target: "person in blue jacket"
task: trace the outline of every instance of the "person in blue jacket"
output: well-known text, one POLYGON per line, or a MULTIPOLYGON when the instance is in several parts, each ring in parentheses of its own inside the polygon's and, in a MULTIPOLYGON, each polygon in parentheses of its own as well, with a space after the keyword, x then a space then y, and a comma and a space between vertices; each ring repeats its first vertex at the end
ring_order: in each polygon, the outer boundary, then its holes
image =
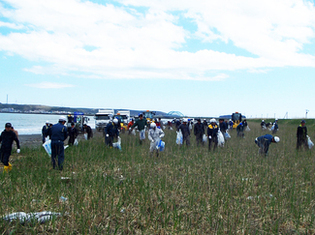
POLYGON ((120 128, 119 122, 117 118, 113 118, 115 119, 113 121, 108 123, 106 126, 104 130, 105 134, 105 144, 111 147, 113 146, 113 142, 114 138, 118 138, 119 134, 119 126, 120 128))
POLYGON ((272 143, 278 143, 280 140, 280 138, 276 136, 273 136, 269 134, 267 134, 256 138, 255 141, 255 142, 258 146, 260 149, 259 148, 259 153, 265 156, 268 154, 269 146, 272 143))
POLYGON ((58 123, 52 126, 49 130, 49 134, 51 141, 51 157, 53 169, 57 168, 56 167, 56 158, 58 158, 58 168, 59 170, 63 170, 64 155, 64 142, 68 136, 68 131, 66 125, 65 127, 66 119, 64 116, 61 116, 58 123))

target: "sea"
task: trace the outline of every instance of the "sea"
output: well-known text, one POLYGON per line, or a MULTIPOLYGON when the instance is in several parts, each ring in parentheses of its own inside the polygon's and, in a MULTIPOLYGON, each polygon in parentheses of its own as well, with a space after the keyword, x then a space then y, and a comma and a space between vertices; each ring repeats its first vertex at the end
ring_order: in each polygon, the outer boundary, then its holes
MULTIPOLYGON (((5 123, 10 122, 14 128, 18 131, 19 135, 24 135, 41 134, 42 127, 45 125, 46 121, 48 121, 54 124, 58 123, 59 117, 61 115, 45 114, 34 114, 12 113, 0 113, 0 130, 4 129, 5 125, 5 123)), ((88 124, 93 130, 95 127, 95 121, 94 116, 87 116, 91 119, 90 120, 88 124)))

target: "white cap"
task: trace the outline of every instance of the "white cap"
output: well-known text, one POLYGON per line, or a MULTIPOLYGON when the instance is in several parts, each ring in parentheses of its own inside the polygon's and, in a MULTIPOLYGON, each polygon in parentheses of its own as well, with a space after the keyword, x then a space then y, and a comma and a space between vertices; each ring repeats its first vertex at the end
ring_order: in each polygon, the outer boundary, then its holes
POLYGON ((185 118, 184 117, 183 122, 187 122, 186 123, 189 121, 187 120, 189 119, 185 118))
POLYGON ((47 119, 45 123, 49 124, 50 123, 47 119))
POLYGON ((210 123, 214 123, 212 122, 216 123, 216 119, 212 118, 210 121, 210 123))
POLYGON ((66 117, 64 116, 60 116, 59 119, 59 121, 63 121, 66 122, 66 117))
POLYGON ((116 125, 118 123, 118 119, 116 118, 115 117, 113 121, 116 125))
POLYGON ((151 123, 150 126, 151 128, 155 128, 156 126, 156 124, 155 123, 151 123))
POLYGON ((276 136, 273 137, 275 142, 278 143, 280 140, 280 138, 276 136))

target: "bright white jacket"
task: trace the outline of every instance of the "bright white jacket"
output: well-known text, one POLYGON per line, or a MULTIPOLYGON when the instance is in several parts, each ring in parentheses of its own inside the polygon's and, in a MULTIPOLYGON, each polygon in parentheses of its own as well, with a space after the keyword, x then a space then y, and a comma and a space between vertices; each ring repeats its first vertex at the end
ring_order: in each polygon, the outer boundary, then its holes
POLYGON ((163 130, 162 130, 158 128, 157 127, 154 131, 154 129, 150 129, 148 134, 148 138, 151 142, 153 141, 155 143, 161 139, 163 137, 164 137, 165 134, 164 134, 163 130))

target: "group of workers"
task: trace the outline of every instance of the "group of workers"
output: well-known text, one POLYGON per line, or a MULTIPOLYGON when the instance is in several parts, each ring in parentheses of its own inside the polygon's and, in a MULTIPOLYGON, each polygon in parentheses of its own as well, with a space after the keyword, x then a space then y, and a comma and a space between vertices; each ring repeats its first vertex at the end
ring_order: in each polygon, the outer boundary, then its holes
MULTIPOLYGON (((202 123, 199 118, 194 125, 192 121, 185 118, 182 121, 178 120, 173 120, 173 122, 168 122, 167 126, 172 128, 172 124, 176 126, 176 130, 181 132, 183 139, 182 144, 186 143, 187 146, 190 146, 190 136, 192 129, 196 139, 197 146, 201 145, 204 146, 205 140, 205 136, 208 140, 208 146, 209 152, 211 149, 215 150, 218 145, 218 136, 220 131, 225 137, 229 129, 233 128, 230 123, 220 118, 218 123, 215 118, 211 118, 209 124, 205 119, 202 123)), ((42 129, 43 144, 48 136, 51 141, 51 158, 53 169, 63 170, 64 154, 64 142, 69 135, 68 145, 73 145, 78 135, 78 130, 72 121, 70 128, 65 126, 66 118, 61 116, 58 123, 53 126, 48 120, 42 129)), ((145 139, 145 133, 147 126, 149 129, 148 134, 148 138, 150 142, 150 154, 152 155, 155 150, 159 156, 159 148, 157 147, 161 140, 165 135, 163 131, 163 123, 160 119, 148 124, 142 113, 140 113, 137 120, 132 119, 128 125, 130 134, 136 128, 139 130, 140 146, 145 139)), ((17 130, 16 132, 10 123, 5 123, 5 130, 1 133, 0 138, 1 147, 0 152, 1 161, 4 165, 4 171, 10 171, 12 166, 9 162, 9 158, 11 154, 13 141, 15 141, 17 146, 17 152, 20 153, 20 145, 17 130)), ((108 123, 104 129, 105 140, 105 144, 112 147, 115 139, 119 137, 121 126, 118 119, 114 118, 111 122, 108 123)), ((270 143, 279 143, 280 137, 266 134, 256 138, 255 141, 259 148, 259 153, 266 156, 268 153, 270 143)), ((307 130, 303 119, 297 129, 297 141, 296 150, 302 147, 309 148, 307 130)), ((270 129, 274 135, 279 130, 278 119, 273 124, 266 124, 262 119, 261 126, 262 130, 266 130, 271 125, 270 129)), ((244 137, 244 128, 248 127, 246 119, 238 124, 236 129, 238 137, 244 137)), ((90 126, 84 124, 83 130, 87 134, 89 139, 93 136, 93 132, 90 126)))

